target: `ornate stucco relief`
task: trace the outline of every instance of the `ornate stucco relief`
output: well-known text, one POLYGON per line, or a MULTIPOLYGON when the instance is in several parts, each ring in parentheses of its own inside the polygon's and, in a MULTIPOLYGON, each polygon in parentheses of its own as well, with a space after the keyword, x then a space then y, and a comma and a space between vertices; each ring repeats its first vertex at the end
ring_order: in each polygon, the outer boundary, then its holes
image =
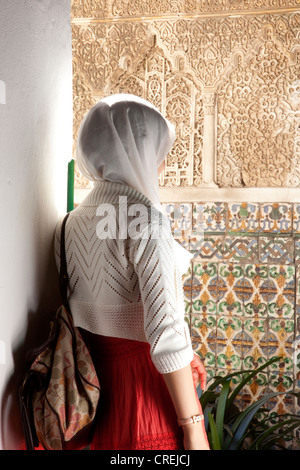
POLYGON ((180 55, 169 56, 163 48, 156 44, 156 36, 153 36, 153 45, 133 71, 125 71, 116 82, 112 83, 111 92, 135 93, 149 100, 168 118, 173 122, 176 127, 177 138, 173 147, 167 158, 165 172, 161 175, 160 182, 161 186, 180 186, 193 185, 194 181, 202 182, 201 167, 202 163, 201 158, 203 118, 203 112, 202 91, 196 82, 195 77, 187 69, 184 57, 180 55))
MULTIPOLYGON (((300 187, 299 135, 300 105, 300 14, 286 12, 270 14, 202 18, 184 17, 176 19, 166 17, 172 12, 168 1, 154 2, 125 2, 85 2, 73 1, 74 125, 74 142, 77 135, 79 124, 85 112, 101 97, 116 92, 133 92, 150 100, 161 109, 176 126, 177 138, 175 145, 167 160, 166 172, 160 177, 160 186, 166 188, 176 186, 195 188, 204 186, 225 188, 260 187, 300 187), (147 3, 148 14, 160 14, 159 18, 148 19, 122 20, 122 15, 139 15, 147 3), (162 10, 155 12, 148 7, 155 3, 162 10), (115 22, 109 19, 114 13, 119 20, 115 22)), ((205 6, 213 12, 220 3, 226 5, 229 12, 234 4, 237 8, 259 8, 254 1, 224 2, 170 2, 174 6, 181 5, 181 14, 192 3, 196 4, 194 12, 205 6)), ((295 7, 298 0, 287 2, 266 1, 262 3, 264 8, 295 7)), ((87 183, 77 171, 76 187, 86 187, 87 183)))
POLYGON ((299 0, 156 0, 152 1, 142 0, 72 0, 72 18, 90 18, 105 19, 123 17, 143 17, 159 15, 167 15, 168 17, 172 15, 198 15, 210 13, 228 14, 234 12, 241 12, 246 13, 250 11, 260 12, 264 11, 293 10, 299 7, 299 0))
POLYGON ((296 187, 300 185, 300 166, 299 153, 295 148, 300 120, 300 66, 299 53, 296 49, 291 53, 282 42, 275 38, 273 27, 269 25, 263 29, 263 36, 253 43, 253 52, 246 57, 241 54, 237 54, 234 60, 235 65, 218 90, 218 159, 217 163, 218 173, 217 181, 222 186, 282 187, 283 186, 296 187))

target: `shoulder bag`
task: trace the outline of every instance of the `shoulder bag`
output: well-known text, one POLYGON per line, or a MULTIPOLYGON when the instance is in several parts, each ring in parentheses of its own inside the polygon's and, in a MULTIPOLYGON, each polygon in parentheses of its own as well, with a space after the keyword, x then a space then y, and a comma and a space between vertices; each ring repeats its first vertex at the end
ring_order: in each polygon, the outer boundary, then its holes
POLYGON ((26 447, 29 451, 41 445, 45 450, 78 450, 86 448, 91 443, 94 422, 100 395, 100 386, 92 359, 89 350, 82 337, 79 330, 74 326, 67 298, 68 278, 65 251, 65 227, 69 212, 62 222, 61 239, 61 246, 60 289, 63 302, 56 313, 54 321, 52 322, 48 339, 43 345, 30 351, 29 356, 31 364, 25 375, 23 382, 19 390, 19 397, 26 447))

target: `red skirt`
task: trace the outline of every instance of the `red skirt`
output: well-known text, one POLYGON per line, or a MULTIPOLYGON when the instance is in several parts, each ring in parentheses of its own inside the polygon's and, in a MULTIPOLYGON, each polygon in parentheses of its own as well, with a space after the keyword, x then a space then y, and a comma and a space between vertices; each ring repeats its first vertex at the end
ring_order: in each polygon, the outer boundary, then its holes
POLYGON ((102 336, 92 334, 85 331, 84 335, 89 343, 102 390, 91 450, 178 450, 183 449, 183 436, 182 431, 177 422, 177 417, 170 396, 163 379, 156 369, 150 357, 150 345, 142 342, 102 336))

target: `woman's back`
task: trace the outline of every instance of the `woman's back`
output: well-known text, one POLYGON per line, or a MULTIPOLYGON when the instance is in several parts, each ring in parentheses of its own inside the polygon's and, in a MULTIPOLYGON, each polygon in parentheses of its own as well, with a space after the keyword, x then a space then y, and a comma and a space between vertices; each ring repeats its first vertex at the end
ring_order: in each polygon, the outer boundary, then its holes
MULTIPOLYGON (((71 213, 66 226, 66 254, 70 284, 69 301, 75 325, 96 334, 141 341, 150 342, 152 358, 160 373, 166 373, 183 364, 191 361, 192 353, 189 336, 184 318, 184 307, 182 281, 174 258, 173 247, 173 240, 168 221, 143 195, 125 185, 118 183, 100 182, 92 191, 88 198, 71 213), (134 215, 134 207, 138 213, 138 217, 134 215)), ((60 225, 57 226, 56 249, 57 263, 59 267, 59 241, 60 225)))

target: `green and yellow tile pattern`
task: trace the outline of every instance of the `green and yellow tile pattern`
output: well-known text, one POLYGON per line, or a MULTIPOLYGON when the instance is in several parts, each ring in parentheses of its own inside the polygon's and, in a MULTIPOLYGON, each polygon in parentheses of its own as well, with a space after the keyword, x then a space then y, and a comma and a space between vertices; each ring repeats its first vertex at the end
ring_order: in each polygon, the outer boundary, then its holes
MULTIPOLYGON (((299 363, 295 360, 295 349, 300 340, 300 204, 286 203, 250 203, 197 202, 185 204, 164 204, 165 213, 169 217, 171 229, 179 242, 193 253, 191 264, 183 279, 185 298, 185 314, 190 330, 194 349, 204 361, 209 377, 234 371, 258 368, 263 363, 275 356, 281 356, 281 361, 271 366, 266 374, 258 374, 239 398, 240 405, 245 406, 267 391, 287 392, 298 388, 300 377, 299 363)), ((293 397, 284 394, 277 397, 268 405, 278 413, 292 412, 299 413, 300 405, 293 397)))

